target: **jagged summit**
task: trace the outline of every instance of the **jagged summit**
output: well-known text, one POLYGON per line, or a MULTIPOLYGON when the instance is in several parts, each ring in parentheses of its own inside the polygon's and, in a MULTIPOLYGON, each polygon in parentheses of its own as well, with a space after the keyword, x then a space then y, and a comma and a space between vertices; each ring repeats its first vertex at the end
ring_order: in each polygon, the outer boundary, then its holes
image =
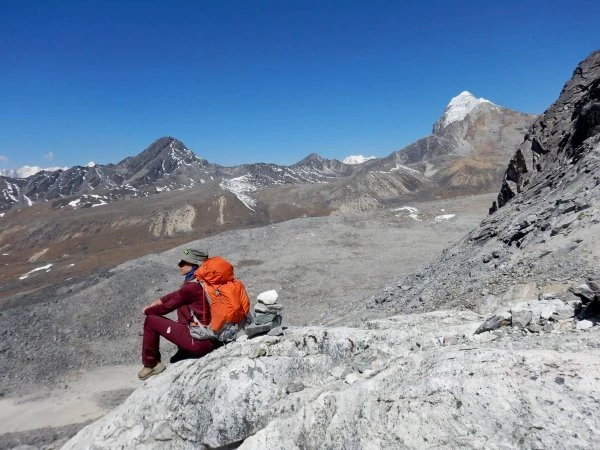
POLYGON ((325 159, 317 153, 313 152, 301 160, 296 163, 295 165, 304 165, 314 163, 322 163, 325 159))
POLYGON ((172 159, 179 160, 189 163, 195 160, 201 160, 180 141, 172 137, 163 137, 156 140, 143 151, 134 157, 129 157, 120 162, 118 165, 122 165, 129 172, 135 173, 151 162, 156 160, 160 161, 172 159))
POLYGON ((456 122, 461 121, 478 106, 482 104, 487 104, 495 106, 493 103, 486 99, 482 98, 478 98, 468 91, 463 91, 457 96, 453 97, 447 106, 444 113, 440 119, 436 124, 434 131, 443 129, 450 124, 456 122))

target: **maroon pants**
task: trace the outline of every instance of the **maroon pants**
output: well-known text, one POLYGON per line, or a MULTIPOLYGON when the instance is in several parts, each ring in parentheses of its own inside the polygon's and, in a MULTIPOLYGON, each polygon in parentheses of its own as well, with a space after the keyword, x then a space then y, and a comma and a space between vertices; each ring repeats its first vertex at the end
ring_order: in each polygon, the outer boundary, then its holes
POLYGON ((145 367, 154 367, 161 359, 159 344, 160 335, 188 353, 192 355, 200 357, 212 351, 217 347, 217 343, 211 340, 198 340, 191 337, 187 324, 174 321, 162 316, 150 315, 145 317, 142 347, 142 362, 145 367))

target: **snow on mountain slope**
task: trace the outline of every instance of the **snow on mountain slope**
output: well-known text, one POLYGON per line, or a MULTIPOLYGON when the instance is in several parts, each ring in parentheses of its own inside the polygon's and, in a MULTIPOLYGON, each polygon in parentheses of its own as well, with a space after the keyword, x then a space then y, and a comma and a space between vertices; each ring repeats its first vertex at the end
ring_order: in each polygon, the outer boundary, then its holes
POLYGON ((463 91, 449 102, 443 115, 439 122, 442 128, 445 127, 451 123, 463 120, 470 112, 478 106, 485 103, 492 105, 495 105, 487 99, 474 97, 474 95, 467 91, 463 91))

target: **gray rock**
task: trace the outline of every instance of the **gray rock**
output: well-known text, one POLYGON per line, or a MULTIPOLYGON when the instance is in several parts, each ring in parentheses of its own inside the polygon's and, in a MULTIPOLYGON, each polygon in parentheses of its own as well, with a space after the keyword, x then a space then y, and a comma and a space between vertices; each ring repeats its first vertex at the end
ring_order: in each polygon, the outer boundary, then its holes
POLYGON ((525 328, 531 322, 533 315, 531 311, 527 310, 522 310, 520 311, 513 311, 511 315, 511 323, 513 327, 521 328, 525 328))
POLYGON ((266 305, 261 303, 257 303, 254 308, 254 311, 257 313, 276 314, 280 314, 283 309, 283 306, 278 304, 274 304, 266 305))
POLYGON ((456 336, 450 335, 448 335, 443 338, 444 345, 448 346, 453 345, 457 345, 458 343, 458 339, 456 336))
POLYGON ((594 294, 599 295, 600 295, 600 279, 589 279, 587 283, 590 289, 594 294))
POLYGON ((266 334, 269 336, 280 336, 284 334, 284 331, 282 327, 281 326, 277 326, 273 328, 266 334))
POLYGON ((570 291, 577 296, 581 297, 583 299, 588 302, 594 300, 595 296, 595 292, 585 283, 576 286, 570 287, 570 291))
POLYGON ((250 358, 253 359, 259 358, 267 355, 268 351, 265 347, 260 346, 252 349, 249 355, 250 358))
MULTIPOLYGON (((424 346, 420 352, 406 352, 411 341, 433 342, 439 336, 471 335, 481 318, 475 313, 439 311, 434 313, 399 316, 372 322, 366 328, 330 327, 296 328, 267 347, 265 339, 234 342, 196 361, 171 366, 159 376, 150 378, 119 407, 83 430, 64 446, 65 450, 88 448, 116 448, 177 449, 238 447, 244 449, 287 448, 371 448, 398 448, 398 443, 407 448, 421 448, 425 438, 427 448, 481 448, 492 442, 504 448, 550 447, 558 441, 566 448, 578 448, 593 443, 597 437, 596 423, 589 414, 600 399, 600 394, 589 388, 600 368, 600 359, 593 357, 598 351, 576 344, 572 352, 534 351, 524 345, 528 342, 545 343, 538 335, 510 341, 513 346, 497 345, 489 340, 498 338, 492 333, 483 333, 467 346, 424 346), (578 376, 566 376, 585 359, 587 370, 578 372, 578 376), (571 433, 574 415, 584 418, 578 422, 577 435, 571 433), (458 425, 475 433, 470 437, 456 432, 458 425)), ((587 334, 591 343, 595 338, 590 330, 587 334)))
POLYGON ((586 330, 591 328, 594 326, 594 322, 584 319, 585 320, 581 320, 576 323, 576 329, 579 330, 586 330))
POLYGON ((513 307, 511 311, 513 316, 523 311, 532 313, 532 317, 531 321, 535 323, 544 323, 550 320, 557 321, 573 317, 581 306, 581 302, 576 300, 565 302, 557 298, 553 298, 553 295, 548 294, 547 298, 543 295, 541 300, 535 300, 518 304, 513 307))
POLYGON ((290 394, 293 393, 299 392, 305 389, 305 387, 304 383, 300 382, 295 382, 297 383, 290 383, 286 388, 286 393, 290 394))
POLYGON ((250 338, 254 336, 259 334, 268 332, 271 329, 272 325, 271 323, 266 323, 268 324, 263 324, 259 325, 255 324, 251 324, 245 327, 245 331, 246 335, 250 338))
POLYGON ((484 333, 482 332, 491 331, 501 327, 511 325, 511 314, 508 312, 503 312, 505 313, 495 315, 487 319, 475 332, 475 334, 484 333))
POLYGON ((266 324, 267 323, 271 323, 276 316, 275 314, 268 314, 255 312, 254 317, 254 323, 258 325, 266 324))

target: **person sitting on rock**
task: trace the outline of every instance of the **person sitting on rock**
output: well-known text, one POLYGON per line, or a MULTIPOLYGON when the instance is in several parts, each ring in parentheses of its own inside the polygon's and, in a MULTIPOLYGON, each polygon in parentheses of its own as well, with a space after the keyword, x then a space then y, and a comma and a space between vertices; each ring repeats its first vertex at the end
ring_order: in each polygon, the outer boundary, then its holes
POLYGON ((197 320, 204 326, 208 326, 211 320, 210 307, 203 289, 200 283, 196 282, 194 273, 198 268, 208 257, 208 252, 192 249, 184 249, 178 265, 181 273, 185 278, 181 288, 162 297, 143 308, 142 313, 146 315, 143 328, 142 357, 143 367, 138 374, 139 379, 144 380, 165 370, 165 366, 161 361, 159 342, 160 336, 177 345, 178 349, 170 360, 171 363, 190 358, 198 358, 210 352, 221 345, 219 341, 212 339, 196 340, 190 335, 189 324, 197 320), (177 309, 177 322, 162 316, 177 309))

